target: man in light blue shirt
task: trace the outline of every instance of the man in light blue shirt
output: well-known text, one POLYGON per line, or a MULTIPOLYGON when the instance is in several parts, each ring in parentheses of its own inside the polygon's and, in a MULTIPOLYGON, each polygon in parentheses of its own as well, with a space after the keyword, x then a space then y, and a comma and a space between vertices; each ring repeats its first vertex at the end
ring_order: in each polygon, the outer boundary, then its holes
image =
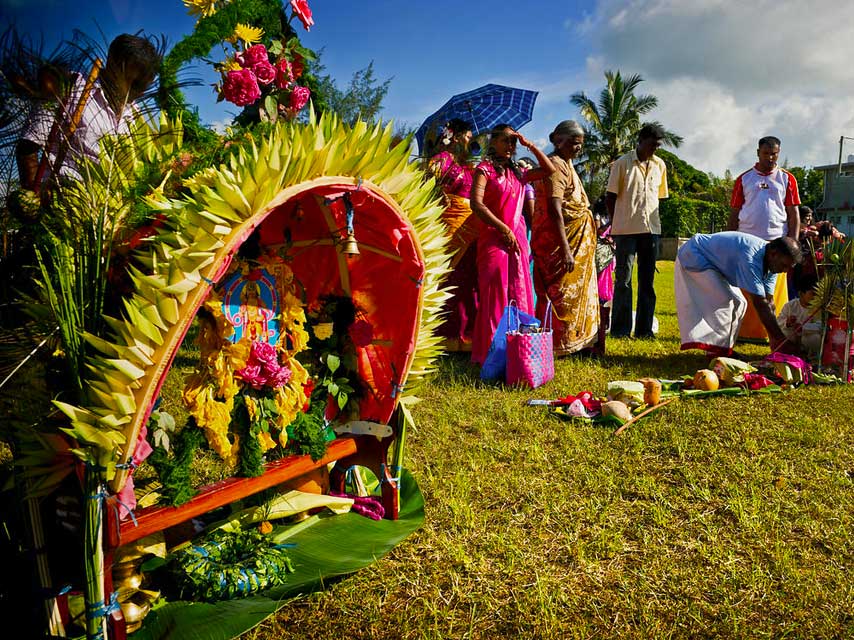
POLYGON ((697 234, 680 248, 675 264, 674 281, 682 349, 703 349, 713 356, 730 355, 747 305, 742 290, 750 297, 769 336, 772 350, 777 350, 786 339, 777 322, 773 306, 774 274, 786 271, 802 259, 798 243, 789 237, 778 238, 769 242, 745 233, 731 231, 714 234, 697 234))

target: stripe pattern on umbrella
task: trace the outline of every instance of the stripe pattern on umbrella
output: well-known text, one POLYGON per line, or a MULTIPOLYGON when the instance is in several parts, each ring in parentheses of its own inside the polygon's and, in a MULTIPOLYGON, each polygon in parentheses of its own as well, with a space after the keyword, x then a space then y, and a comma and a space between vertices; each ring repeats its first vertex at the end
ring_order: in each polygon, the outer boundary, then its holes
POLYGON ((477 89, 453 96, 438 110, 427 118, 415 134, 421 153, 425 152, 425 140, 434 138, 445 124, 451 119, 459 118, 472 124, 474 134, 489 130, 496 125, 504 123, 517 129, 530 121, 538 92, 495 84, 487 84, 477 89))

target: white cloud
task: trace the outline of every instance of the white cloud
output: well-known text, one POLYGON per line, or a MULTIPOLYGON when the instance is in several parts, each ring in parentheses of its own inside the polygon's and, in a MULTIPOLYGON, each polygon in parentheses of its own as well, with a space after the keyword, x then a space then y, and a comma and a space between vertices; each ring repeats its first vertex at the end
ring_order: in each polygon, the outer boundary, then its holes
POLYGON ((854 75, 850 70, 850 44, 854 39, 854 3, 849 0, 826 0, 817 4, 795 0, 759 0, 738 4, 717 0, 598 0, 589 35, 592 52, 586 64, 591 75, 606 69, 619 69, 625 74, 639 73, 646 79, 639 91, 657 95, 660 107, 651 115, 682 135, 686 141, 678 153, 699 168, 720 174, 728 167, 736 173, 750 166, 755 156, 756 139, 769 133, 783 139, 782 154, 792 165, 832 163, 839 135, 854 135, 854 75))

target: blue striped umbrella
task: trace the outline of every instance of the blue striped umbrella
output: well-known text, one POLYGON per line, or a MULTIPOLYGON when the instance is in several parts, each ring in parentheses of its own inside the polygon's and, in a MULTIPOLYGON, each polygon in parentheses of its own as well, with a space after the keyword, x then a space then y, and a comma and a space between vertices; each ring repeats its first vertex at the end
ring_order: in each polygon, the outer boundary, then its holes
POLYGON ((424 154, 426 138, 434 139, 445 124, 454 117, 471 123, 475 135, 483 131, 487 131, 499 124, 505 123, 516 129, 531 121, 534 105, 538 92, 494 84, 488 84, 471 91, 453 96, 438 110, 426 119, 415 134, 420 150, 424 154))

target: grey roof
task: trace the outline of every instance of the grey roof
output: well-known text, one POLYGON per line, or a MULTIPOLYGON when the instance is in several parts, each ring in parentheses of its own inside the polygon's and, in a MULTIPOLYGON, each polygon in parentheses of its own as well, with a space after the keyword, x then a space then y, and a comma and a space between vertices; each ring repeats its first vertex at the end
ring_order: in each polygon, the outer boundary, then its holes
MULTIPOLYGON (((813 167, 814 170, 826 170, 839 169, 839 163, 834 163, 834 164, 818 166, 813 167)), ((854 171, 854 162, 842 162, 842 169, 847 171, 850 170, 854 171)))

